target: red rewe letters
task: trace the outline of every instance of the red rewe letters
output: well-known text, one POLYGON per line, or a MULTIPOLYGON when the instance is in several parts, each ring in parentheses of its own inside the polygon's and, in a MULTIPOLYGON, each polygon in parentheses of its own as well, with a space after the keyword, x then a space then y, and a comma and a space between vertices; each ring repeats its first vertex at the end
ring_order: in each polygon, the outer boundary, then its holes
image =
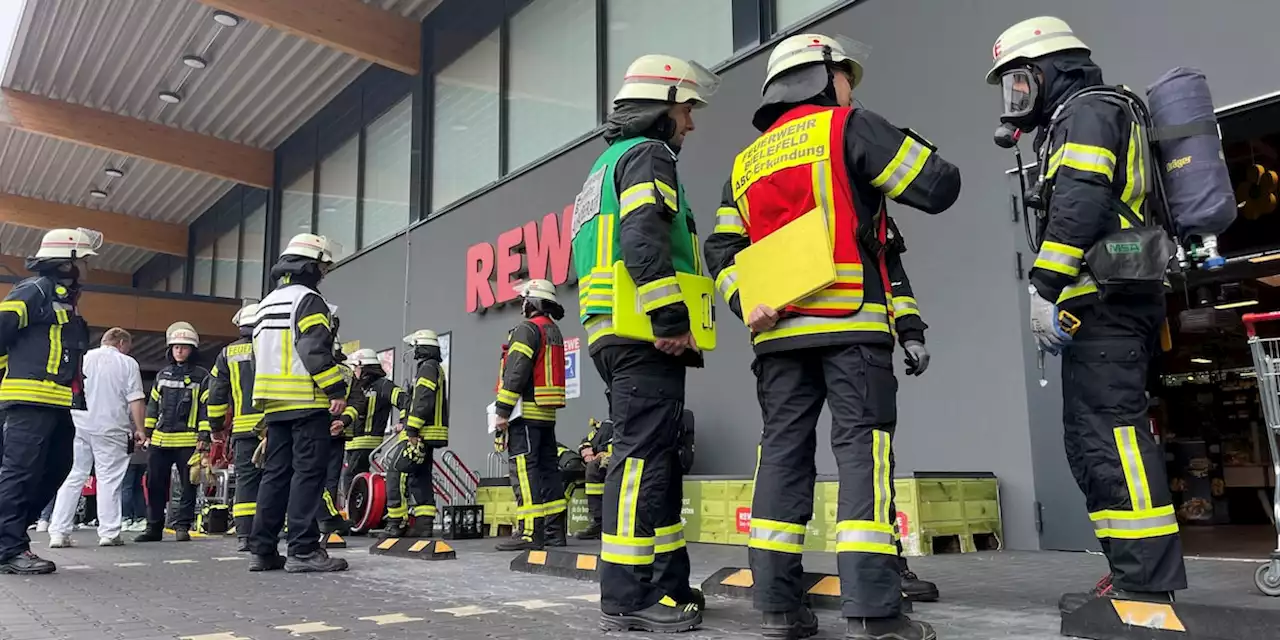
POLYGON ((547 279, 557 286, 570 280, 571 238, 570 234, 573 206, 569 205, 560 213, 549 213, 542 217, 540 226, 536 220, 506 231, 498 235, 496 244, 483 242, 470 246, 467 252, 467 266, 465 290, 467 312, 483 311, 495 305, 511 301, 516 297, 515 288, 526 276, 532 279, 547 279))

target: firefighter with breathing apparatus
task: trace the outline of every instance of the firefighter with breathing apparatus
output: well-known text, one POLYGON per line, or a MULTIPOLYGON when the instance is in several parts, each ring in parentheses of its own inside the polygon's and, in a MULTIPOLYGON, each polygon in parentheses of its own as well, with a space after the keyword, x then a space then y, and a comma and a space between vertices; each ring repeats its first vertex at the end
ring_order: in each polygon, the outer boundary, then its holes
POLYGON ((1087 47, 1060 18, 1036 17, 1013 25, 996 40, 988 83, 1002 88, 1004 110, 995 143, 1013 149, 1022 133, 1037 131, 1034 146, 1039 157, 1032 188, 1024 192, 1024 203, 1041 224, 1028 238, 1038 255, 1030 274, 1030 324, 1042 353, 1062 354, 1064 442, 1068 460, 1112 572, 1091 593, 1065 594, 1058 605, 1065 615, 1095 597, 1168 603, 1187 583, 1178 526, 1165 468, 1165 455, 1148 427, 1146 387, 1149 366, 1165 316, 1165 281, 1176 248, 1169 231, 1192 244, 1192 253, 1207 268, 1220 267, 1219 258, 1205 251, 1205 239, 1225 230, 1236 215, 1207 83, 1198 71, 1178 67, 1149 87, 1146 104, 1126 88, 1106 84, 1087 47))
POLYGON ((403 430, 398 434, 398 442, 389 454, 386 480, 388 515, 383 537, 430 537, 437 512, 432 477, 435 450, 448 446, 449 409, 447 372, 442 360, 442 354, 437 333, 423 328, 404 338, 404 342, 412 347, 417 366, 403 430))

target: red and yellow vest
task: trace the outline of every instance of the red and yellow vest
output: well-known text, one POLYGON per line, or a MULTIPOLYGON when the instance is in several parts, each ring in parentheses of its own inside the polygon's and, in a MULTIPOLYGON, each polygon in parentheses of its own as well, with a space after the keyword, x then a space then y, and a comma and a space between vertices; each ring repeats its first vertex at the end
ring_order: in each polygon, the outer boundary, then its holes
MULTIPOLYGON (((536 316, 530 320, 539 330, 539 347, 533 358, 532 389, 524 392, 521 397, 524 401, 521 416, 528 419, 550 421, 555 421, 555 411, 566 406, 566 391, 565 387, 566 363, 563 337, 557 325, 548 316, 536 316)), ((502 359, 495 391, 501 394, 507 356, 510 346, 509 342, 502 347, 502 359)))

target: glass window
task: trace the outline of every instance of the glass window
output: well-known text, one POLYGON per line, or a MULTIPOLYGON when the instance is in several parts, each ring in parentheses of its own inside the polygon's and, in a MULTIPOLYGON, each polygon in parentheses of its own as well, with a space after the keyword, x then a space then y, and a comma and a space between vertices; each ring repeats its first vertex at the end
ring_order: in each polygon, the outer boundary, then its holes
POLYGON ((498 141, 499 101, 499 33, 495 30, 490 36, 481 41, 436 75, 435 82, 433 139, 432 208, 437 211, 498 178, 499 170, 498 141))
POLYGON ((732 25, 732 0, 646 0, 643 10, 637 10, 635 0, 607 0, 607 12, 609 31, 606 35, 608 75, 607 95, 611 99, 620 87, 626 68, 639 56, 657 52, 694 60, 709 68, 732 56, 734 51, 732 25), (659 20, 654 16, 678 16, 677 20, 659 20))
POLYGON ((322 160, 320 165, 319 204, 316 233, 327 237, 340 245, 340 251, 335 253, 335 259, 340 259, 356 250, 356 209, 359 151, 359 137, 355 136, 346 142, 333 153, 322 160))
POLYGON ((168 277, 168 282, 167 291, 173 293, 181 293, 185 292, 185 260, 175 258, 172 260, 176 263, 174 269, 168 277))
POLYGON ((239 298, 261 298, 264 275, 264 262, 267 207, 265 203, 249 214, 243 222, 244 229, 243 246, 239 269, 239 298))
POLYGON ((194 260, 193 273, 192 294, 206 296, 211 295, 211 291, 214 256, 213 252, 214 242, 205 242, 203 247, 198 250, 194 260))
POLYGON ((775 0, 775 14, 777 31, 782 31, 827 8, 835 4, 834 0, 775 0))
POLYGON ((597 123, 596 16, 594 0, 538 0, 512 16, 509 29, 509 77, 507 90, 509 134, 508 148, 510 169, 518 169, 594 128, 597 123))
POLYGON ((167 277, 158 279, 149 287, 149 290, 159 292, 166 292, 168 288, 168 281, 167 277))
POLYGON ((280 254, 294 235, 311 232, 314 179, 314 170, 309 170, 284 189, 282 195, 279 246, 274 258, 280 254))
POLYGON ((369 125, 366 131, 363 216, 361 234, 361 248, 368 246, 404 228, 409 221, 411 135, 412 121, 412 98, 406 98, 369 125))
POLYGON ((233 227, 228 229, 219 236, 215 244, 214 284, 213 295, 219 297, 236 298, 239 251, 239 233, 240 227, 238 223, 233 227))

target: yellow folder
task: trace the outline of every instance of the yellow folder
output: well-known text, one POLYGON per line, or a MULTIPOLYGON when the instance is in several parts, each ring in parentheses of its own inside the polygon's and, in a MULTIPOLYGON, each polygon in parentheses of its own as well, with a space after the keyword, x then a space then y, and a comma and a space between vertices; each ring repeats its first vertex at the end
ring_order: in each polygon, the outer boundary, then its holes
POLYGON ((764 304, 777 311, 827 287, 837 280, 830 237, 823 212, 819 209, 813 209, 738 253, 735 260, 741 307, 745 320, 757 305, 764 304))
MULTIPOLYGON (((690 316, 691 333, 699 351, 713 351, 716 346, 716 336, 714 310, 715 285, 712 279, 704 276, 677 272, 676 277, 690 316)), ((640 304, 637 289, 622 260, 614 263, 614 300, 613 313, 614 331, 618 337, 652 342, 656 340, 649 317, 640 304)))

